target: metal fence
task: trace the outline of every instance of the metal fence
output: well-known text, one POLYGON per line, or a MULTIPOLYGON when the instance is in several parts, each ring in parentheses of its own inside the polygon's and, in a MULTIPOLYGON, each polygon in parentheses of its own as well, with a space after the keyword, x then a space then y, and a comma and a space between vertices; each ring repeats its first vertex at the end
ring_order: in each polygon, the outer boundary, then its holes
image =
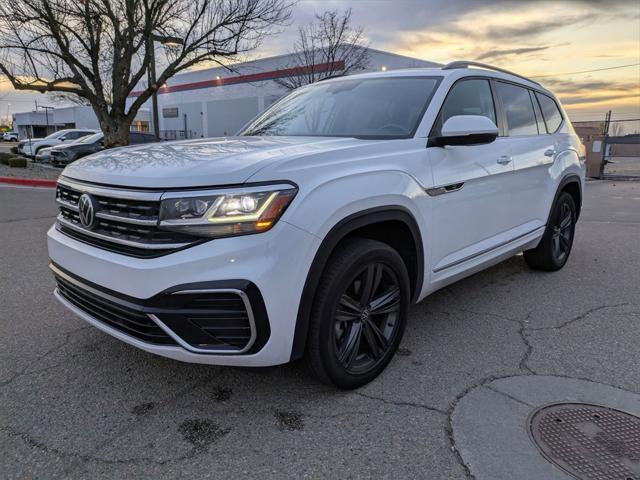
POLYGON ((160 138, 163 140, 181 140, 188 139, 199 138, 196 132, 191 130, 160 130, 160 138))

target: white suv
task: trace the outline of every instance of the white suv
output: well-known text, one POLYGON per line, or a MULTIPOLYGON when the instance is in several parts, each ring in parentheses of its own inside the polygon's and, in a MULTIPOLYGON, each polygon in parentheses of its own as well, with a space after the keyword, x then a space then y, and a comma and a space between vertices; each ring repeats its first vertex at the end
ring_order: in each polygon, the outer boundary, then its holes
POLYGON ((251 122, 238 136, 147 145, 109 150, 80 159, 65 169, 56 188, 60 214, 47 235, 52 268, 57 281, 56 298, 71 310, 102 331, 143 350, 182 361, 217 365, 262 366, 281 364, 304 356, 318 378, 344 388, 355 388, 371 380, 384 369, 401 341, 410 304, 453 282, 523 251, 526 264, 536 269, 557 270, 567 262, 580 209, 585 175, 582 147, 557 99, 538 83, 498 69, 469 62, 455 62, 442 68, 374 73, 331 79, 294 91, 251 122))

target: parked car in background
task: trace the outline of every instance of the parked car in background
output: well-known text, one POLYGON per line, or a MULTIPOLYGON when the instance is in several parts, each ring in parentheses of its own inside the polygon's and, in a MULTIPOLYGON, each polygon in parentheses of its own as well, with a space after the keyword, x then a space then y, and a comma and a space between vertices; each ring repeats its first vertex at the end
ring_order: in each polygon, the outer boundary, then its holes
POLYGON ((19 137, 17 132, 16 132, 10 131, 12 132, 5 132, 2 136, 2 140, 8 142, 17 142, 19 141, 19 137))
MULTIPOLYGON (((297 89, 253 120, 239 135, 103 151, 69 165, 59 177, 57 187, 58 218, 48 233, 50 265, 58 284, 54 295, 70 310, 99 329, 137 348, 185 362, 256 367, 281 364, 304 356, 317 378, 343 388, 356 388, 374 379, 390 361, 402 339, 410 305, 454 282, 519 253, 531 269, 551 271, 562 269, 570 255, 585 182, 585 151, 557 97, 537 82, 497 68, 473 62, 454 62, 441 68, 400 70, 339 77, 297 89)), ((483 342, 469 331, 469 342, 483 342)))
POLYGON ((38 150, 38 152, 35 156, 35 161, 39 163, 48 163, 51 159, 51 149, 54 147, 46 147, 38 150))
POLYGON ((29 157, 35 157, 38 153, 40 149, 57 145, 64 142, 68 142, 97 132, 96 130, 86 129, 65 129, 53 133, 45 138, 33 138, 20 141, 18 145, 18 152, 29 157))
MULTIPOLYGON (((51 148, 50 150, 52 166, 63 167, 76 160, 92 153, 100 151, 104 149, 103 140, 105 136, 101 133, 95 133, 95 134, 87 136, 71 143, 59 145, 51 148)), ((156 140, 154 135, 150 133, 130 132, 130 145, 155 142, 156 140)))

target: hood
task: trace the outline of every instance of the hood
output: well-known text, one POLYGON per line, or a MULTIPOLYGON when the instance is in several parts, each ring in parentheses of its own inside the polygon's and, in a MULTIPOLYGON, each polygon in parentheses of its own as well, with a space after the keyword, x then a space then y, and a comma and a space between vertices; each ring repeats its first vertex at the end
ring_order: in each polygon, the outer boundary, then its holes
POLYGON ((109 185, 161 189, 166 188, 201 187, 239 184, 243 183, 260 170, 279 160, 292 160, 313 154, 352 146, 364 142, 353 138, 311 137, 257 137, 246 136, 157 143, 111 149, 87 156, 69 165, 62 173, 67 178, 109 185))

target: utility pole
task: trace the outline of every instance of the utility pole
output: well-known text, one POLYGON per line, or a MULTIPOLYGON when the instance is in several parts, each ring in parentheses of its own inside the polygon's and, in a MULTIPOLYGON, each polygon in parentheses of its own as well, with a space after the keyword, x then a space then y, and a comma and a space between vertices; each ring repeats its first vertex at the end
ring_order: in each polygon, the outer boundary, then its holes
POLYGON ((605 120, 605 125, 604 132, 605 138, 608 136, 611 120, 612 111, 610 110, 609 110, 606 115, 605 120))

